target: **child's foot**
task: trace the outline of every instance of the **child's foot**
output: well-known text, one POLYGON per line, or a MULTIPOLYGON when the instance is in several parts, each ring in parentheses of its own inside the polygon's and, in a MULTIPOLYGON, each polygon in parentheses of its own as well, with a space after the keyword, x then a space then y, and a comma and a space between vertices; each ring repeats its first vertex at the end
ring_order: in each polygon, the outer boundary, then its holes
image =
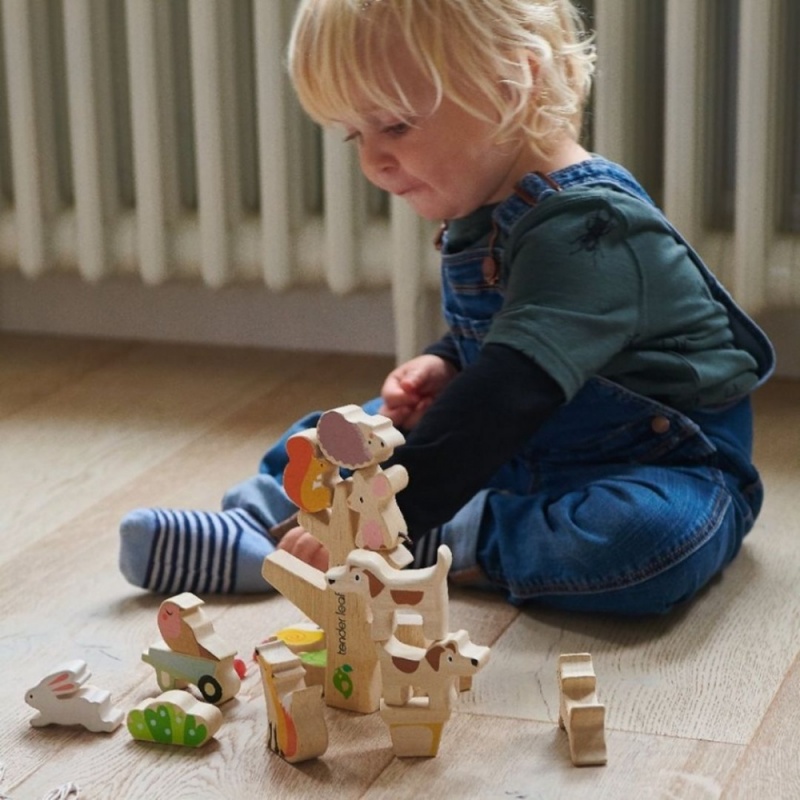
POLYGON ((172 594, 187 591, 224 594, 262 592, 269 591, 270 587, 261 574, 264 558, 275 549, 267 537, 267 531, 253 515, 242 509, 232 509, 217 513, 145 508, 130 512, 121 522, 120 569, 128 581, 137 586, 160 593, 172 594))
POLYGON ((437 562, 438 554, 438 548, 442 541, 442 530, 440 526, 429 530, 423 536, 418 536, 411 546, 414 558, 412 568, 416 569, 425 568, 431 566, 437 562))

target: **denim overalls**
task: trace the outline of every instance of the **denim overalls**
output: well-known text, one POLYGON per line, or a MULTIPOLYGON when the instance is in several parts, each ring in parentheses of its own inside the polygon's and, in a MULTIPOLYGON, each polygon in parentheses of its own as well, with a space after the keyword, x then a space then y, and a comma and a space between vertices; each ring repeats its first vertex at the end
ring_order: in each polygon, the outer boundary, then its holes
MULTIPOLYGON (((752 420, 749 397, 721 409, 682 413, 596 376, 547 421, 517 457, 503 467, 442 529, 442 540, 454 553, 451 578, 456 584, 503 589, 514 604, 531 600, 563 609, 637 614, 662 613, 695 594, 736 555, 761 506, 763 492, 758 473, 751 464, 752 420)), ((464 365, 472 363, 503 299, 502 290, 486 282, 483 265, 489 245, 449 254, 445 238, 442 256, 443 310, 464 365)), ((523 192, 504 201, 495 212, 495 221, 505 233, 535 204, 560 188, 584 184, 611 186, 650 203, 649 198, 625 170, 599 158, 556 172, 557 187, 533 174, 521 181, 523 192)), ((247 506, 270 526, 295 510, 280 488, 286 437, 317 422, 318 413, 300 420, 262 459, 260 479, 230 491, 223 506, 247 506)), ((719 301, 728 308, 737 341, 756 357, 762 383, 775 366, 772 348, 763 333, 741 312, 691 248, 689 252, 719 301)), ((380 400, 364 405, 368 413, 376 413, 380 400)), ((683 241, 666 219, 664 228, 683 241)))

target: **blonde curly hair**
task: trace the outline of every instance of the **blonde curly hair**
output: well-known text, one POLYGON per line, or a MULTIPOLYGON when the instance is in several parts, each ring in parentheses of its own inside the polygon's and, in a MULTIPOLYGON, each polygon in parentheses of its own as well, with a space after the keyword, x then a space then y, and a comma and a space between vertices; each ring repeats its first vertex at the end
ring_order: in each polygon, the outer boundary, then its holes
POLYGON ((300 102, 309 115, 323 126, 338 123, 359 127, 368 108, 385 110, 400 120, 412 121, 420 116, 403 92, 403 76, 392 62, 391 53, 403 45, 436 92, 433 111, 445 96, 473 115, 497 125, 497 142, 523 133, 536 151, 546 155, 565 134, 578 141, 594 70, 595 49, 571 0, 301 0, 294 22, 288 51, 289 71, 300 102))

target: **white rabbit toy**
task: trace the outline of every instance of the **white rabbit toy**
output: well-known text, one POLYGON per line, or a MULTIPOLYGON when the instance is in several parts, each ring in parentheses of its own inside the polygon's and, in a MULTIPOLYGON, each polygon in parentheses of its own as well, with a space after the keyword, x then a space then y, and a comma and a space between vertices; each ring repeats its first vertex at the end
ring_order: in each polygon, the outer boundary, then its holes
POLYGON ((44 678, 25 694, 25 701, 40 712, 29 721, 33 727, 43 727, 51 724, 64 725, 81 725, 93 732, 112 732, 121 724, 124 713, 111 705, 111 696, 109 691, 85 684, 91 673, 83 660, 73 660, 64 664, 44 678))

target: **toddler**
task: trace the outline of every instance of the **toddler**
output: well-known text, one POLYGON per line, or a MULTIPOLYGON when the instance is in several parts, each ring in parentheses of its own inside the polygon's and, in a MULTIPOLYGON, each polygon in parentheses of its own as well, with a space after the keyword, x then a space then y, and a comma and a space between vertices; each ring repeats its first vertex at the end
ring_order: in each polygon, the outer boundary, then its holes
MULTIPOLYGON (((396 496, 409 529, 417 567, 431 563, 440 542, 453 550, 453 582, 500 590, 514 604, 530 601, 568 610, 640 614, 663 613, 693 596, 734 558, 759 511, 764 491, 751 459, 752 425, 750 394, 774 369, 772 346, 625 169, 583 149, 579 137, 596 55, 570 0, 300 0, 289 47, 291 77, 303 107, 319 124, 338 127, 357 150, 363 172, 375 186, 405 199, 422 217, 444 221, 440 237, 443 311, 449 332, 420 355, 392 371, 366 411, 387 415, 407 438, 390 461, 407 467, 410 485, 396 496)), ((132 583, 159 592, 247 592, 269 590, 260 573, 264 557, 277 546, 324 570, 328 557, 318 542, 292 522, 295 509, 282 489, 286 438, 318 420, 316 412, 302 419, 265 453, 258 474, 226 493, 219 513, 140 508, 122 520, 121 570, 132 583)))

